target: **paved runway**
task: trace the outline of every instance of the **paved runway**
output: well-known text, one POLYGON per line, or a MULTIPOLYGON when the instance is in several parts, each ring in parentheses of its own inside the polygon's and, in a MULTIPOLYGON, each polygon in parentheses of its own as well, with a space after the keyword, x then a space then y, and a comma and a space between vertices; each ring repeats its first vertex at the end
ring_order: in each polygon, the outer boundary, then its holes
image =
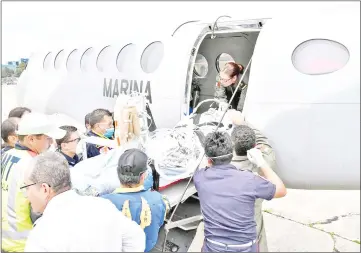
MULTIPOLYGON (((312 191, 294 190, 290 189, 286 198, 269 201, 265 201, 263 205, 269 252, 360 252, 360 191, 312 191)), ((2 86, 2 119, 5 119, 10 109, 16 106, 16 102, 14 86, 2 86)), ((202 240, 198 240, 200 244, 202 240)))

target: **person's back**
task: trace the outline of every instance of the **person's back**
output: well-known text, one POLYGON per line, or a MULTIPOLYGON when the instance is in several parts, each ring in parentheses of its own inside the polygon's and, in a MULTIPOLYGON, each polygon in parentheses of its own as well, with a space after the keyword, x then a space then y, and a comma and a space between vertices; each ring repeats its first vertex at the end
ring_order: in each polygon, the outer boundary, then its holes
POLYGON ((202 212, 204 217, 205 227, 205 238, 226 244, 245 244, 250 242, 256 238, 256 223, 254 219, 255 198, 272 199, 274 194, 275 188, 267 181, 255 175, 251 172, 238 170, 232 164, 215 166, 205 169, 199 170, 194 178, 202 208, 202 212))
POLYGON ((119 158, 117 171, 121 186, 111 194, 103 195, 102 197, 110 200, 117 208, 121 212, 129 218, 138 223, 143 228, 146 235, 146 246, 145 251, 147 252, 153 249, 158 239, 159 228, 163 225, 166 214, 170 207, 167 199, 158 192, 149 190, 150 183, 148 174, 151 173, 147 169, 147 162, 148 158, 145 153, 138 149, 128 149, 119 158))
POLYGON ((146 237, 146 244, 145 253, 153 249, 158 239, 159 228, 163 225, 166 213, 167 208, 161 194, 155 191, 144 190, 137 192, 130 192, 129 190, 122 188, 118 189, 112 194, 103 195, 102 197, 109 200, 116 206, 118 210, 123 212, 126 216, 134 221, 141 226, 144 230, 146 237))
POLYGON ((137 224, 126 217, 108 200, 90 196, 82 196, 71 189, 71 181, 70 170, 67 161, 60 153, 48 151, 34 158, 33 163, 29 165, 24 174, 24 189, 33 209, 37 213, 42 213, 42 217, 36 221, 26 243, 25 252, 103 252, 144 251, 145 245, 145 235, 143 231, 137 224))
POLYGON ((3 154, 1 166, 2 166, 2 193, 1 197, 2 203, 2 249, 9 252, 22 252, 24 249, 25 243, 30 230, 32 229, 32 222, 30 216, 30 206, 28 201, 19 189, 22 182, 22 172, 37 153, 25 149, 22 145, 17 145, 15 148, 10 150, 3 154))
POLYGON ((270 178, 271 182, 249 171, 240 171, 234 165, 230 164, 233 156, 233 144, 231 138, 227 132, 215 132, 207 135, 205 142, 205 153, 208 158, 209 167, 197 170, 194 176, 194 183, 197 190, 204 219, 204 231, 205 239, 202 251, 207 252, 255 252, 257 249, 257 241, 256 224, 254 217, 255 202, 257 198, 270 200, 275 197, 285 195, 286 191, 282 182, 268 166, 262 157, 259 150, 253 149, 249 151, 249 158, 251 162, 256 163, 264 172, 266 178, 270 178))
MULTIPOLYGON (((122 241, 123 234, 127 233, 126 231, 132 228, 126 225, 129 220, 123 214, 118 211, 110 201, 101 198, 88 196, 80 196, 74 191, 70 190, 55 197, 49 203, 42 216, 37 223, 29 238, 29 243, 24 251, 30 252, 35 251, 42 247, 47 251, 54 252, 122 252, 127 250, 122 241), (44 239, 36 245, 32 244, 32 238, 42 238, 45 231, 51 231, 51 237, 49 241, 44 239)), ((144 238, 143 234, 139 233, 139 238, 144 238)), ((141 243, 138 247, 142 248, 141 243)))

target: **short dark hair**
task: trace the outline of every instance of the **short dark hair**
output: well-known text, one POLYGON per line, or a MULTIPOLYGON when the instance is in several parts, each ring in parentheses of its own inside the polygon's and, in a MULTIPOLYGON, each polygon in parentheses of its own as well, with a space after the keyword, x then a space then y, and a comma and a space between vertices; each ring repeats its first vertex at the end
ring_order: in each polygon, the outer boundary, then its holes
POLYGON ((206 136, 205 143, 205 153, 208 157, 212 159, 213 163, 213 165, 217 165, 228 164, 231 162, 233 155, 232 153, 233 151, 232 143, 230 135, 226 132, 222 132, 218 131, 216 132, 210 133, 206 136), (217 157, 219 156, 223 156, 224 157, 215 158, 211 158, 213 157, 217 157))
POLYGON ((77 128, 73 126, 61 126, 60 129, 62 129, 66 131, 66 133, 64 137, 60 139, 56 139, 56 142, 59 148, 61 148, 61 144, 66 142, 70 140, 70 138, 71 134, 77 131, 77 128))
POLYGON ((241 126, 236 126, 233 130, 231 135, 232 141, 234 145, 235 154, 239 156, 243 156, 247 155, 247 151, 255 147, 256 143, 256 136, 254 130, 249 127, 245 125, 239 125, 241 126))
POLYGON ((15 135, 16 133, 17 128, 17 124, 16 119, 15 120, 13 116, 12 118, 9 118, 2 122, 1 127, 1 138, 5 141, 3 142, 8 142, 8 137, 11 135, 15 135))
POLYGON ((85 122, 85 127, 88 123, 90 126, 90 119, 91 113, 89 113, 85 115, 85 120, 84 118, 85 122))
POLYGON ((99 123, 103 120, 104 116, 107 116, 112 117, 112 115, 109 110, 105 109, 96 109, 90 114, 89 121, 90 126, 93 128, 95 124, 99 123))
POLYGON ((26 112, 27 112, 31 113, 31 109, 30 109, 26 107, 17 107, 13 109, 9 112, 8 118, 14 117, 18 118, 22 118, 23 114, 26 112))

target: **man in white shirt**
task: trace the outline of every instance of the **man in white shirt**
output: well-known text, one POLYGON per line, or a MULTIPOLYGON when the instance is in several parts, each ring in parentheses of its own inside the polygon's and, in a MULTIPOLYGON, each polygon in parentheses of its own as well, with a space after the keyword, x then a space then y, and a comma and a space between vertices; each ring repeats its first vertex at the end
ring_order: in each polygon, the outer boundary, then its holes
POLYGON ((43 213, 42 217, 36 221, 26 243, 25 252, 131 252, 144 252, 145 246, 145 234, 139 225, 133 221, 127 218, 108 200, 101 198, 79 195, 71 189, 70 171, 66 160, 60 153, 48 151, 36 157, 25 173, 23 190, 30 202, 32 207, 35 212, 43 213))

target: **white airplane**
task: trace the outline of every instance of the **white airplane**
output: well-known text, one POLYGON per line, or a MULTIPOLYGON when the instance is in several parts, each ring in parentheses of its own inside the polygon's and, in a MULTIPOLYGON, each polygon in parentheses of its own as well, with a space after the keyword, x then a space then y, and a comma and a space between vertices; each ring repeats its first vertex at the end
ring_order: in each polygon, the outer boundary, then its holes
POLYGON ((199 21, 190 21, 182 24, 170 34, 155 38, 147 34, 142 41, 125 38, 123 43, 104 45, 97 47, 77 48, 40 52, 32 56, 18 83, 18 103, 36 110, 48 113, 61 112, 79 121, 84 122, 84 115, 96 108, 105 108, 113 110, 117 94, 129 94, 130 90, 146 92, 156 127, 172 127, 189 113, 192 80, 197 79, 201 86, 200 101, 213 97, 216 75, 225 62, 234 61, 246 66, 252 57, 251 70, 246 73, 245 80, 249 85, 244 111, 247 120, 262 131, 271 141, 277 153, 278 172, 289 188, 312 189, 359 189, 360 185, 360 79, 359 16, 340 10, 337 17, 325 11, 316 15, 300 15, 242 20, 235 18, 223 17, 212 23, 203 23, 199 21))
MULTIPOLYGON (((277 172, 289 188, 304 189, 360 189, 360 13, 351 13, 338 9, 337 16, 327 11, 316 13, 292 13, 292 16, 283 15, 271 17, 244 19, 237 17, 222 16, 214 22, 189 21, 179 25, 173 32, 162 37, 153 37, 144 30, 144 39, 124 38, 122 43, 56 50, 34 53, 19 80, 17 90, 19 104, 44 113, 63 113, 83 124, 85 115, 98 107, 113 110, 118 94, 128 94, 132 91, 146 92, 156 128, 172 127, 189 115, 191 104, 192 81, 197 80, 200 84, 200 102, 213 98, 216 76, 226 62, 233 61, 246 66, 251 62, 251 66, 244 79, 249 85, 243 112, 250 123, 262 131, 269 139, 276 152, 278 165, 277 172)), ((204 103, 198 111, 203 112, 207 110, 210 103, 204 103)))

